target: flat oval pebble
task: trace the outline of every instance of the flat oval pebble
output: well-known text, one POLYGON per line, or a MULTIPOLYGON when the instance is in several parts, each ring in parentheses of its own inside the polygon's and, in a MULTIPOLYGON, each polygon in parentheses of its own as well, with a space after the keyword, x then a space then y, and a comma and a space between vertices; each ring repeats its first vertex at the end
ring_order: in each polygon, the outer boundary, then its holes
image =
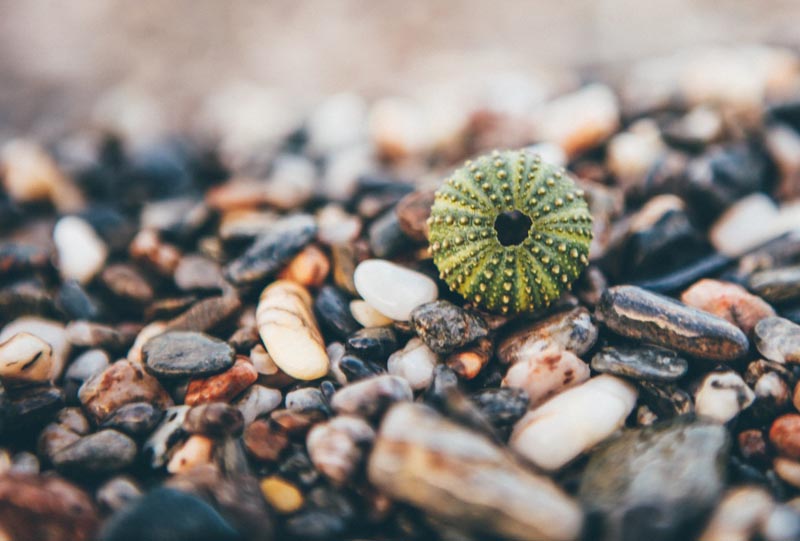
POLYGON ((719 361, 729 361, 739 358, 747 352, 749 345, 747 338, 741 330, 723 319, 685 305, 672 299, 656 294, 635 286, 615 286, 604 291, 597 309, 598 316, 606 326, 616 333, 629 338, 637 339, 704 359, 719 361))
POLYGON ((688 361, 670 350, 644 345, 639 346, 609 346, 602 349, 595 354, 591 362, 592 369, 598 372, 636 379, 667 382, 679 379, 687 373, 689 366, 688 361))
POLYGON ((796 460, 800 459, 800 414, 792 413, 787 413, 774 420, 769 431, 769 438, 770 442, 779 453, 783 456, 796 460))
POLYGON ((278 280, 264 289, 260 297, 256 314, 256 320, 262 340, 274 362, 285 373, 297 379, 312 380, 325 376, 329 369, 329 359, 311 305, 311 296, 305 288, 291 281, 278 280))
POLYGON ((767 359, 780 363, 800 363, 800 326, 786 319, 778 317, 772 317, 761 320, 754 329, 754 338, 757 349, 767 359))
POLYGON ((526 360, 515 363, 508 370, 502 382, 503 386, 525 390, 529 398, 531 407, 535 407, 561 391, 582 383, 589 379, 590 369, 588 365, 572 353, 552 347, 544 351, 529 356, 526 360))
POLYGON ((57 379, 61 374, 72 350, 72 346, 68 339, 65 326, 61 322, 35 317, 20 317, 5 325, 0 332, 0 344, 4 343, 18 333, 27 333, 36 337, 50 345, 52 349, 49 379, 57 379))
POLYGON ((52 458, 54 466, 60 471, 75 472, 85 474, 101 474, 120 470, 132 464, 136 457, 137 451, 136 443, 130 438, 117 430, 105 429, 84 437, 58 451, 52 458))
POLYGON ((686 305, 705 311, 722 318, 737 326, 746 334, 750 336, 755 325, 762 319, 775 315, 774 309, 760 297, 752 294, 737 284, 709 279, 704 279, 699 281, 682 293, 681 300, 686 305))
POLYGON ((356 268, 354 275, 355 287, 361 297, 382 314, 394 320, 405 321, 409 320, 414 309, 425 303, 434 301, 438 296, 438 288, 433 280, 422 274, 385 260, 377 259, 372 259, 361 262, 356 268))
POLYGON ((559 312, 540 320, 517 327, 505 335, 499 343, 497 349, 497 357, 502 363, 513 364, 552 347, 569 351, 580 357, 590 350, 597 340, 598 330, 586 308, 579 307, 569 310, 559 312))
POLYGON ((193 377, 208 375, 223 371, 231 367, 234 361, 234 350, 227 343, 215 338, 199 332, 177 331, 171 331, 159 335, 151 339, 144 345, 142 352, 145 365, 148 371, 158 377, 167 378, 193 377))
POLYGON ((55 378, 53 371, 52 347, 45 341, 29 333, 22 332, 17 334, 0 344, 0 378, 5 384, 14 383, 42 383, 55 378))
POLYGON ((695 410, 698 415, 720 423, 726 423, 752 404, 756 397, 754 391, 748 387, 742 378, 735 372, 714 372, 705 377, 695 396, 695 410))
POLYGON ((800 265, 759 271, 750 276, 748 283, 749 287, 759 295, 770 302, 781 303, 800 299, 800 265))

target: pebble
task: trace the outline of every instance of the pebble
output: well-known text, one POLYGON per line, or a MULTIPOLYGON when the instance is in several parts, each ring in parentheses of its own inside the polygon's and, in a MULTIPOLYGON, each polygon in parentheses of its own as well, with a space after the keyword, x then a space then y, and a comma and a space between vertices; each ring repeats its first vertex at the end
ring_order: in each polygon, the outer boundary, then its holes
POLYGON ((605 439, 621 427, 636 403, 637 391, 632 385, 621 379, 608 375, 599 375, 576 387, 566 390, 528 413, 516 423, 509 444, 513 449, 542 469, 551 471, 557 470, 581 454, 605 439))
POLYGON ((374 429, 361 418, 345 415, 335 417, 329 421, 315 425, 307 434, 306 445, 311 460, 317 469, 337 486, 342 486, 351 479, 361 465, 365 455, 364 449, 370 445, 375 437, 374 429))
POLYGON ((496 353, 499 361, 505 364, 512 364, 525 360, 530 356, 540 353, 552 347, 568 351, 579 357, 584 356, 596 342, 598 335, 598 328, 593 322, 590 314, 585 308, 580 307, 570 310, 560 312, 541 320, 523 326, 505 335, 498 344, 496 353))
POLYGON ((800 462, 794 459, 779 456, 774 458, 772 465, 774 471, 780 479, 784 481, 793 487, 800 488, 800 462))
POLYGON ((4 342, 0 344, 0 380, 7 386, 17 384, 30 384, 43 383, 54 380, 58 375, 53 373, 54 369, 52 350, 50 344, 30 333, 22 332, 16 334, 4 342))
POLYGON ((449 354, 444 363, 455 372, 460 377, 467 380, 474 379, 483 369, 488 364, 494 353, 494 343, 488 338, 482 338, 477 340, 474 344, 463 347, 449 354))
POLYGON ((292 258, 284 269, 279 273, 278 278, 296 282, 306 287, 319 287, 324 283, 326 278, 330 271, 330 263, 327 256, 320 248, 312 244, 305 247, 298 254, 292 258))
POLYGON ((592 369, 598 372, 641 380, 660 382, 671 382, 680 379, 687 373, 689 366, 688 361, 670 350, 646 345, 623 346, 607 346, 596 353, 593 357, 591 363, 592 369))
POLYGON ((173 276, 175 270, 181 259, 181 252, 173 245, 163 242, 156 231, 149 229, 141 229, 134 238, 129 247, 129 251, 132 258, 145 264, 163 276, 173 276))
POLYGON ((238 357, 232 367, 225 371, 205 378, 193 379, 189 382, 184 400, 184 404, 192 406, 199 404, 213 402, 229 402, 253 384, 258 379, 258 374, 252 363, 247 358, 238 357))
POLYGON ((111 512, 116 512, 126 507, 142 496, 142 489, 133 479, 127 476, 117 476, 110 479, 98 488, 96 494, 96 499, 100 507, 111 512))
POLYGON ((169 451, 173 446, 185 433, 183 430, 183 423, 190 408, 184 404, 166 409, 162 421, 146 440, 142 447, 143 454, 150 465, 154 469, 162 467, 167 463, 169 451))
POLYGON ((433 379, 433 370, 438 361, 437 355, 418 338, 411 338, 402 350, 398 350, 390 355, 387 362, 387 370, 389 374, 404 378, 415 391, 428 388, 433 379))
POLYGON ((317 227, 313 216, 306 214, 295 214, 281 219, 260 235, 250 247, 238 258, 229 263, 225 271, 226 277, 236 285, 244 285, 262 282, 279 271, 287 262, 304 248, 316 235, 317 227))
POLYGON ((350 312, 355 321, 364 327, 379 327, 392 324, 393 320, 383 315, 363 300, 358 299, 349 302, 349 308, 350 312))
POLYGON ((261 491, 265 499, 276 512, 280 514, 291 514, 301 509, 304 503, 304 499, 303 495, 297 487, 283 478, 272 475, 261 480, 260 485, 261 491))
POLYGON ((147 325, 140 330, 135 339, 133 344, 129 350, 127 356, 128 360, 137 364, 143 364, 142 351, 145 344, 152 338, 166 331, 167 329, 167 323, 160 321, 156 321, 147 325))
POLYGON ((55 162, 42 147, 33 141, 21 139, 12 139, 4 144, 0 152, 0 167, 3 171, 2 181, 6 192, 13 200, 22 203, 41 201, 50 201, 59 212, 70 212, 80 210, 85 204, 82 194, 71 181, 59 168, 55 162))
POLYGON ((126 360, 121 360, 112 364, 106 369, 87 380, 81 387, 78 394, 81 403, 88 414, 97 422, 101 422, 123 405, 135 402, 148 402, 162 410, 172 406, 172 400, 156 378, 146 373, 141 366, 126 360))
POLYGON ((99 517, 91 497, 81 488, 57 475, 44 475, 16 472, 7 472, 0 475, 0 521, 4 537, 10 541, 90 541, 95 539, 95 532, 99 523, 99 517))
POLYGON ((64 391, 57 387, 45 386, 32 386, 16 390, 11 397, 5 392, 0 392, 0 405, 4 414, 0 419, 4 423, 5 427, 0 427, 9 432, 38 429, 53 417, 64 404, 64 391))
POLYGON ((681 300, 684 304, 707 312, 724 319, 740 328, 746 335, 750 336, 756 324, 762 319, 775 315, 774 309, 760 297, 748 293, 743 287, 732 283, 709 279, 704 279, 699 281, 682 293, 681 300))
POLYGON ((748 282, 748 286, 757 294, 770 302, 777 303, 783 303, 800 299, 800 265, 759 271, 750 276, 748 282))
POLYGON ((447 301, 439 300, 420 305, 411 312, 411 322, 417 335, 435 352, 439 354, 446 354, 456 349, 488 335, 489 331, 488 325, 481 317, 447 301))
POLYGON ((52 457, 53 465, 60 471, 92 475, 105 474, 126 468, 134 462, 137 452, 137 445, 131 438, 116 430, 104 429, 83 437, 56 452, 52 457))
POLYGON ((108 416, 103 422, 101 427, 115 429, 128 435, 135 438, 148 435, 156 427, 163 417, 163 410, 147 402, 134 402, 120 407, 108 416))
POLYGON ((199 332, 177 331, 170 331, 150 339, 144 346, 142 350, 145 367, 152 374, 160 378, 173 378, 200 377, 221 372, 233 366, 235 352, 232 347, 220 340, 199 332))
POLYGON ((4 344, 19 333, 25 333, 32 335, 49 344, 52 348, 50 358, 51 365, 49 379, 57 379, 62 373, 71 351, 71 346, 64 325, 56 321, 34 317, 20 317, 5 325, 0 332, 0 344, 4 344))
POLYGON ((775 203, 766 195, 762 193, 757 193, 743 198, 731 205, 714 223, 709 232, 709 239, 716 250, 727 256, 736 257, 779 235, 781 232, 776 220, 777 210, 775 203))
POLYGON ((246 426, 243 436, 243 442, 247 450, 252 456, 258 460, 268 462, 273 462, 277 460, 289 443, 288 436, 282 428, 276 424, 272 423, 267 419, 261 418, 246 426))
POLYGON ((173 278, 176 286, 181 290, 187 292, 199 290, 203 291, 218 290, 223 286, 224 280, 221 269, 218 263, 200 255, 191 254, 181 258, 175 270, 173 278))
POLYGON ((534 408, 548 399, 564 390, 582 383, 589 379, 590 371, 589 366, 571 352, 550 348, 544 351, 535 353, 524 360, 511 365, 502 382, 502 386, 522 389, 529 395, 530 407, 534 408))
POLYGON ((800 363, 800 326, 786 319, 778 317, 772 317, 761 320, 754 329, 754 341, 759 352, 767 359, 780 363, 800 363))
POLYGON ((403 233, 411 239, 417 242, 426 242, 428 238, 429 228, 427 221, 430 215, 432 206, 434 202, 434 190, 417 190, 403 197, 396 205, 395 210, 398 220, 398 224, 403 233))
POLYGON ((767 442, 762 430, 758 429, 748 429, 740 432, 737 437, 738 448, 743 458, 754 463, 764 463, 768 456, 767 442))
POLYGON ((434 281, 422 274, 384 260, 376 259, 371 259, 362 262, 356 267, 353 279, 359 295, 371 306, 385 316, 398 321, 409 321, 413 310, 423 304, 434 301, 438 296, 438 289, 434 281), (392 283, 392 287, 385 286, 392 283))
POLYGON ((313 387, 303 387, 305 388, 296 389, 286 394, 285 399, 285 405, 287 409, 303 413, 318 412, 329 413, 327 401, 321 390, 313 387))
POLYGON ((793 413, 789 413, 781 416, 774 420, 769 431, 769 441, 782 456, 796 460, 800 459, 800 414, 793 413))
POLYGON ((747 486, 728 489, 720 502, 717 506, 711 518, 699 538, 700 541, 748 541, 754 537, 775 507, 776 503, 767 491, 760 487, 747 486))
POLYGON ((172 456, 167 465, 167 471, 172 474, 178 474, 187 472, 198 466, 210 463, 213 449, 213 440, 203 435, 193 434, 182 444, 172 456))
POLYGON ((331 406, 337 413, 355 415, 370 418, 376 417, 384 411, 387 407, 396 402, 413 400, 413 392, 408 382, 403 378, 392 375, 376 375, 346 386, 338 390, 334 395, 331 401, 331 406))
POLYGON ((642 182, 651 168, 665 152, 665 146, 656 123, 648 118, 635 122, 627 131, 616 134, 608 141, 606 162, 608 167, 619 183, 626 191, 633 191, 641 187, 642 182))
POLYGON ((367 119, 368 109, 364 98, 352 93, 339 93, 326 98, 316 106, 307 120, 309 143, 310 148, 316 153, 322 155, 330 153, 335 150, 344 148, 359 142, 366 138, 367 132, 367 119))
POLYGON ((616 333, 629 338, 640 340, 700 358, 717 361, 729 361, 739 358, 747 352, 749 345, 747 338, 741 330, 723 319, 680 303, 670 298, 655 294, 635 286, 615 286, 605 291, 597 308, 598 319, 616 333))
POLYGON ((641 392, 642 401, 658 418, 670 418, 682 415, 686 415, 694 412, 694 404, 690 394, 675 384, 656 383, 645 381, 638 381, 638 386, 641 392))
POLYGON ((592 455, 581 478, 579 493, 580 499, 592 510, 602 513, 605 525, 605 539, 670 539, 681 538, 687 527, 694 526, 718 500, 725 486, 725 470, 730 444, 727 432, 723 427, 703 422, 689 422, 681 420, 628 431, 601 448, 592 455))
POLYGON ((387 258, 401 252, 410 247, 411 243, 409 238, 404 233, 400 226, 397 214, 392 210, 388 210, 384 214, 372 221, 367 231, 367 235, 371 252, 378 258, 387 258))
POLYGON ((360 329, 347 338, 346 346, 349 352, 358 357, 367 361, 378 362, 382 362, 386 360, 391 353, 397 350, 397 339, 396 334, 391 327, 374 327, 360 329))
POLYGON ((333 246, 351 243, 357 239, 361 232, 362 226, 361 219, 357 216, 351 215, 344 210, 341 205, 333 203, 325 206, 317 212, 316 217, 318 225, 317 239, 322 243, 329 246, 333 246))
POLYGON ((529 410, 529 398, 525 390, 505 387, 481 390, 472 395, 471 399, 480 413, 494 426, 498 428, 510 427, 520 419, 529 410))
POLYGON ((107 289, 119 300, 132 302, 135 305, 144 305, 153 301, 155 294, 153 288, 145 278, 136 268, 131 265, 123 264, 112 264, 105 267, 100 274, 100 280, 107 289))
POLYGON ((756 397, 754 392, 736 372, 714 372, 705 377, 695 395, 695 410, 698 415, 720 423, 726 423, 752 404, 756 397))
POLYGON ((780 174, 776 194, 780 200, 791 200, 800 196, 800 134, 790 127, 782 123, 772 123, 765 132, 765 143, 766 147, 777 166, 780 174))
POLYGON ((550 480, 523 468, 506 453, 482 435, 448 421, 426 406, 415 404, 400 404, 391 409, 383 421, 368 463, 368 480, 391 497, 421 509, 452 526, 472 532, 480 532, 490 537, 505 537, 522 540, 572 540, 578 538, 583 522, 583 514, 579 506, 550 480), (516 501, 525 505, 512 505, 516 501))
POLYGON ((243 420, 243 424, 246 426, 250 424, 257 418, 267 414, 277 408, 281 403, 283 399, 281 391, 257 384, 252 386, 238 399, 234 403, 241 413, 243 420))
POLYGON ((270 355, 277 366, 285 373, 297 379, 312 380, 325 376, 329 369, 329 360, 325 348, 325 344, 312 311, 312 299, 307 290, 294 282, 279 280, 266 287, 261 294, 256 314, 256 319, 261 337, 270 355))
POLYGON ((139 541, 143 540, 198 541, 240 541, 240 535, 217 511, 197 496, 171 488, 159 487, 147 493, 129 506, 114 514, 105 525, 100 536, 100 541, 139 541), (182 520, 174 519, 182 516, 182 520))
POLYGON ((348 296, 334 286, 327 285, 321 288, 314 300, 314 312, 320 324, 321 329, 332 336, 337 339, 344 339, 355 332, 360 328, 360 324, 353 317, 350 312, 348 296))
POLYGON ((189 307, 186 311, 169 321, 165 326, 165 330, 178 330, 200 332, 208 332, 223 326, 237 315, 243 305, 236 294, 226 294, 221 296, 210 297, 196 302, 189 307))
POLYGON ((58 268, 63 280, 73 279, 84 285, 90 282, 94 276, 100 272, 108 256, 108 248, 104 242, 87 222, 77 216, 67 216, 62 218, 57 222, 53 231, 53 240, 57 250, 59 263, 58 268))
POLYGON ((132 333, 125 332, 109 326, 93 322, 79 320, 70 322, 66 328, 67 338, 72 345, 78 347, 100 348, 116 352, 121 351, 130 346, 135 337, 132 333))

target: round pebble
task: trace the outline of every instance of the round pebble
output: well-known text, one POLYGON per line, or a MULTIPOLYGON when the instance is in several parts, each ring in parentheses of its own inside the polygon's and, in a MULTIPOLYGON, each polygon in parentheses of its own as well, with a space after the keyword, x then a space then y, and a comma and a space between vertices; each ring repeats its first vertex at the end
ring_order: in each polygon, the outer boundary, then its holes
POLYGON ((436 300, 438 296, 438 289, 435 282, 423 274, 411 270, 385 260, 373 259, 361 262, 356 268, 354 275, 355 286, 360 296, 376 310, 387 317, 399 321, 408 321, 413 310, 422 304, 436 300), (391 283, 391 287, 386 286, 391 283))

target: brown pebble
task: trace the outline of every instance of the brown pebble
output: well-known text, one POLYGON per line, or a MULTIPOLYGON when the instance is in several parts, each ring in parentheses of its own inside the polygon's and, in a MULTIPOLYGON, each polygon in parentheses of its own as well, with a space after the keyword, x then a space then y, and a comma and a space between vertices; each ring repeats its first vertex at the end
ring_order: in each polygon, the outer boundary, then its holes
POLYGON ((304 436, 313 425, 325 419, 325 415, 320 410, 312 410, 305 412, 283 409, 273 411, 269 416, 275 426, 279 427, 283 432, 289 436, 304 436))
POLYGON ((116 297, 142 305, 146 304, 152 301, 154 297, 154 291, 152 287, 138 270, 131 265, 121 264, 112 264, 105 268, 102 272, 100 276, 102 282, 116 297))
POLYGON ((429 227, 427 221, 430 215, 435 193, 433 190, 419 190, 410 193, 403 197, 396 205, 395 210, 400 228, 408 237, 416 241, 421 242, 427 241, 429 231, 429 227))
POLYGON ((526 359, 530 356, 554 346, 573 353, 579 357, 585 354, 596 342, 598 335, 598 328, 593 322, 590 314, 586 308, 580 307, 569 310, 562 311, 542 319, 513 330, 499 342, 496 353, 499 360, 506 364, 512 364, 526 359))
POLYGON ((739 449, 743 457, 747 460, 760 462, 766 460, 768 456, 767 444, 763 432, 758 429, 750 429, 742 431, 738 434, 737 439, 739 449))
POLYGON ((293 281, 307 287, 318 287, 323 284, 330 270, 330 263, 325 253, 318 247, 314 245, 309 245, 293 258, 283 270, 279 273, 278 278, 293 281))
POLYGON ((241 300, 234 294, 206 298, 195 303, 187 310, 167 323, 167 330, 180 330, 206 332, 214 329, 236 316, 241 307, 241 300))
POLYGON ((191 406, 204 403, 215 402, 229 402, 235 397, 246 389, 257 380, 258 375, 253 365, 246 357, 238 356, 233 366, 226 371, 206 378, 191 380, 188 386, 184 403, 191 406))
POLYGON ((267 419, 257 419, 245 429, 243 437, 244 444, 248 452, 257 459, 270 462, 276 461, 289 442, 289 437, 282 430, 267 419))
POLYGON ((781 455, 795 459, 800 459, 800 414, 784 414, 773 421, 769 431, 769 438, 770 442, 778 451, 781 455))
POLYGON ((241 434, 243 428, 244 420, 240 410, 228 404, 215 402, 215 403, 202 404, 189 410, 183 423, 183 429, 191 434, 199 434, 214 438, 219 438, 227 436, 237 436, 241 434))
POLYGON ((153 230, 143 229, 134 238, 129 247, 129 252, 132 258, 147 264, 160 274, 171 277, 180 261, 181 257, 181 253, 175 246, 162 242, 157 232, 153 230))
POLYGON ((454 371, 462 378, 468 380, 475 378, 486 365, 492 357, 494 350, 494 345, 489 338, 484 337, 478 340, 475 344, 465 347, 450 354, 445 361, 447 366, 454 371))
POLYGON ((680 300, 685 304, 722 318, 739 327, 743 332, 749 336, 758 322, 762 319, 775 315, 775 311, 769 304, 759 297, 748 292, 742 287, 736 284, 710 279, 702 279, 683 292, 680 300))
POLYGON ((333 275, 334 283, 339 287, 354 296, 358 296, 353 277, 358 260, 356 249, 354 245, 349 244, 347 245, 336 245, 331 248, 333 268, 333 275))

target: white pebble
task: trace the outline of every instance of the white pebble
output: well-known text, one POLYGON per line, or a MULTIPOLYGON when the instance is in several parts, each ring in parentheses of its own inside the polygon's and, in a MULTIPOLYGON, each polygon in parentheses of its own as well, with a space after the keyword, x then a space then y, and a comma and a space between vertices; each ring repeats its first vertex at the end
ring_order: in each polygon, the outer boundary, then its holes
POLYGON ((438 289, 435 282, 427 276, 387 261, 378 259, 362 261, 357 267, 354 274, 354 281, 356 289, 363 299, 382 314, 394 320, 407 321, 410 317, 411 312, 419 305, 436 300, 438 296, 438 289))
POLYGON ((433 379, 433 371, 438 359, 435 353, 418 338, 411 338, 403 349, 395 352, 388 358, 387 367, 389 373, 406 379, 414 390, 426 389, 433 379))
POLYGON ((665 152, 665 146, 661 139, 659 128, 653 120, 647 119, 638 121, 626 131, 613 136, 609 142, 606 155, 608 168, 614 175, 619 185, 627 190, 643 185, 647 173, 655 162, 665 152))
POLYGON ((85 381, 109 367, 110 361, 108 354, 104 351, 100 349, 90 349, 81 354, 70 363, 65 373, 65 379, 80 383, 85 381))
POLYGON ((42 383, 53 379, 52 347, 45 341, 29 333, 24 332, 16 334, 0 344, 0 378, 5 382, 36 383, 42 383))
POLYGON ((284 155, 276 158, 271 175, 265 187, 264 200, 271 205, 285 210, 301 207, 312 197, 316 188, 317 173, 314 165, 309 159, 292 155, 284 155))
POLYGON ((68 216, 60 219, 56 224, 53 233, 53 238, 58 254, 60 275, 65 279, 74 279, 83 284, 90 282, 103 266, 108 255, 108 248, 104 242, 87 222, 75 216, 68 216))
POLYGON ((734 418, 740 412, 751 405, 755 399, 755 394, 737 373, 732 371, 711 373, 705 377, 695 397, 695 412, 699 415, 723 424, 734 418))
POLYGON ((349 306, 351 314, 358 323, 365 327, 378 327, 391 324, 394 321, 380 313, 364 300, 357 299, 352 301, 351 301, 349 306))
POLYGON ((241 412, 243 416, 245 426, 249 425, 258 417, 274 410, 282 403, 282 396, 280 391, 276 389, 266 387, 262 385, 252 385, 233 405, 237 407, 241 412))
POLYGON ((34 336, 50 345, 52 349, 51 362, 48 379, 55 380, 61 375, 71 350, 71 345, 68 341, 65 326, 58 322, 36 317, 21 317, 7 324, 0 333, 0 345, 20 333, 27 333, 34 336))
POLYGON ((608 375, 600 375, 589 380, 581 385, 563 392, 525 415, 516 424, 510 440, 511 447, 538 466, 546 470, 557 470, 610 435, 621 427, 636 403, 637 392, 634 386, 620 378, 608 375))
POLYGON ((317 212, 316 217, 318 228, 317 238, 321 242, 330 246, 349 243, 355 240, 361 232, 362 225, 360 217, 349 214, 339 204, 328 204, 317 212))
POLYGON ((535 407, 554 395, 564 390, 584 382, 589 379, 590 373, 589 365, 569 351, 564 351, 554 347, 550 347, 544 351, 534 353, 528 358, 511 365, 502 383, 503 386, 523 389, 528 393, 531 407, 535 407))
POLYGON ((777 219, 777 207, 769 197, 759 193, 741 199, 727 209, 717 220, 710 229, 710 241, 719 252, 731 256, 737 256, 750 249, 759 245, 781 233, 777 219))

